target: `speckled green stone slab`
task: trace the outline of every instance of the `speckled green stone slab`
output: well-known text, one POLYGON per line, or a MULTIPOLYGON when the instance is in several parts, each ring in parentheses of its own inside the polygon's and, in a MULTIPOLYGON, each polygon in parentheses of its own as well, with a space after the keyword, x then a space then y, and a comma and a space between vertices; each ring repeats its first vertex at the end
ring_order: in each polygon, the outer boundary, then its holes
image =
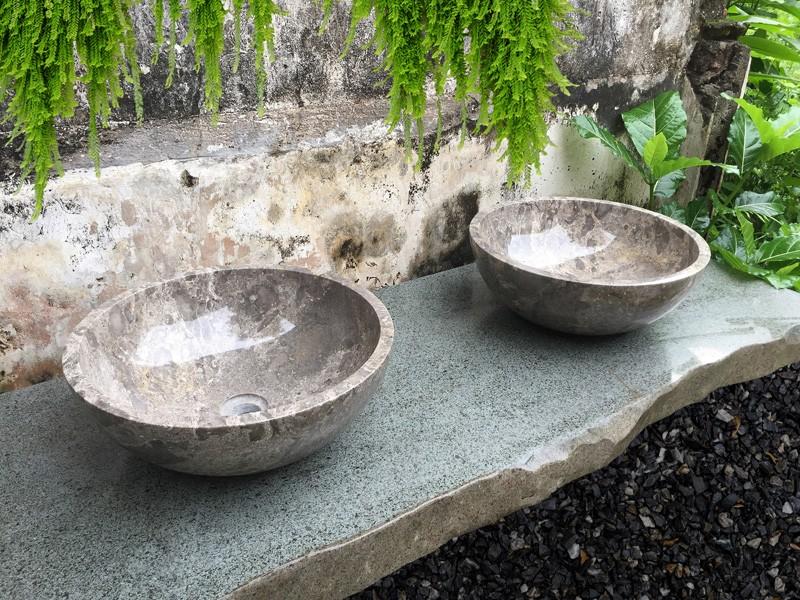
POLYGON ((383 387, 349 429, 323 450, 301 462, 267 474, 228 479, 201 478, 169 472, 140 461, 104 438, 79 409, 80 404, 61 379, 0 396, 0 598, 213 598, 328 599, 346 596, 458 535, 542 499, 567 482, 600 467, 620 453, 641 428, 704 396, 720 385, 751 379, 800 359, 800 294, 740 279, 711 264, 682 306, 645 330, 612 338, 576 338, 539 329, 497 304, 472 265, 382 291, 381 295, 396 323, 396 339, 383 387))

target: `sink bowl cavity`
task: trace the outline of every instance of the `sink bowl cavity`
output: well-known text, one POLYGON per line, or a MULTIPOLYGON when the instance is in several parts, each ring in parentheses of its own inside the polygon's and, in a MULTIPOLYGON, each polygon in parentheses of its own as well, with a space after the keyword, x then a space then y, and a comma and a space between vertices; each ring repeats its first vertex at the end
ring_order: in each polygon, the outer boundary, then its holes
POLYGON ((518 314, 537 324, 568 333, 595 335, 615 334, 633 330, 653 322, 674 308, 685 296, 710 259, 710 251, 702 237, 688 227, 668 217, 633 206, 593 199, 546 197, 503 205, 478 214, 470 225, 471 243, 481 275, 498 297, 518 314))
POLYGON ((372 293, 337 277, 288 268, 237 268, 199 272, 125 293, 91 312, 71 334, 63 360, 65 376, 103 428, 114 440, 147 460, 174 470, 205 475, 238 475, 266 470, 293 462, 322 447, 353 420, 379 384, 392 343, 394 326, 386 309, 372 293))

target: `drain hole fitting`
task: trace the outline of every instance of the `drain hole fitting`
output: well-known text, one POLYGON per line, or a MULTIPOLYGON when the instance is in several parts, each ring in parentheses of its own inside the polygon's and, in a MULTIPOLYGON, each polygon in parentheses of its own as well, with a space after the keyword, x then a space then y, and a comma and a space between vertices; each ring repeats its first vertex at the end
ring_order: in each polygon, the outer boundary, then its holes
POLYGON ((255 394, 244 393, 232 396, 225 401, 220 409, 220 414, 224 416, 237 416, 251 413, 267 411, 268 407, 266 399, 259 395, 255 394))

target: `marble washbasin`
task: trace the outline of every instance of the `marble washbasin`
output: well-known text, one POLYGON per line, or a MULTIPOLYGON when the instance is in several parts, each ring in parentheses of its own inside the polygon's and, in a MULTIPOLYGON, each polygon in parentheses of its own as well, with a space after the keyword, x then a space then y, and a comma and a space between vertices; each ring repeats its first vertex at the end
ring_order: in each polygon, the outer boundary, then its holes
POLYGON ((293 462, 322 447, 353 420, 381 381, 393 339, 393 323, 385 307, 373 294, 337 277, 288 268, 240 268, 202 271, 126 293, 91 312, 71 334, 63 359, 65 378, 83 399, 103 429, 120 444, 149 461, 173 470, 204 475, 238 475, 263 471, 293 462))
POLYGON ((706 241, 692 229, 665 216, 633 206, 599 200, 567 197, 543 197, 499 206, 478 214, 470 225, 471 242, 481 276, 498 297, 513 310, 534 323, 564 332, 589 335, 617 334, 640 328, 662 317, 684 298, 711 257, 706 241))

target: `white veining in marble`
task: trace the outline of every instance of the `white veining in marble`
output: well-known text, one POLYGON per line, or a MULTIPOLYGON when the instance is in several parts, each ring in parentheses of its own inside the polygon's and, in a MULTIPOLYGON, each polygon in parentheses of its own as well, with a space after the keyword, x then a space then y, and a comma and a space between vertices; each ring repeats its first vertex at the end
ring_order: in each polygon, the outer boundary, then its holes
POLYGON ((549 229, 539 232, 512 235, 508 245, 508 253, 509 257, 531 267, 543 269, 548 267, 555 266, 579 258, 596 254, 604 250, 618 237, 605 230, 594 231, 598 240, 593 240, 593 244, 585 244, 578 240, 559 224, 549 229))
POLYGON ((191 362, 201 358, 235 350, 251 348, 258 345, 274 341, 294 329, 296 324, 282 317, 270 324, 274 332, 258 337, 251 337, 240 335, 234 322, 235 313, 228 307, 224 307, 192 320, 180 321, 169 324, 155 326, 146 331, 136 349, 133 362, 139 366, 156 367, 191 362))

